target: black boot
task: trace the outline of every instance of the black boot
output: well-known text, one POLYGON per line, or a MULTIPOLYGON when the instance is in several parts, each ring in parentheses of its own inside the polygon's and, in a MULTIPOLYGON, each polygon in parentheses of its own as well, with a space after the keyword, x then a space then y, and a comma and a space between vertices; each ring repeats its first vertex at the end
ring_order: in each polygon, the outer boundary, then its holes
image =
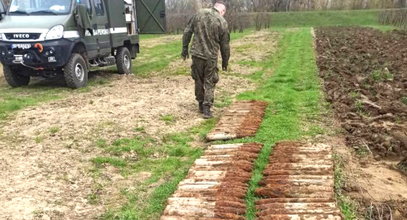
POLYGON ((204 119, 208 119, 213 118, 213 116, 210 109, 210 106, 204 105, 203 106, 203 117, 204 119))
POLYGON ((203 102, 199 102, 199 112, 202 113, 203 113, 203 107, 204 109, 203 105, 203 102))

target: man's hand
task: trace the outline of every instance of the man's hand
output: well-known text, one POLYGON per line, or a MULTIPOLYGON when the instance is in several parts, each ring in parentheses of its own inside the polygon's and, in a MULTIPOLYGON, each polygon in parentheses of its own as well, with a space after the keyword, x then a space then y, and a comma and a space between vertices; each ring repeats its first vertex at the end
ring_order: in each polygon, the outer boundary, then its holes
POLYGON ((227 71, 228 69, 228 62, 222 61, 222 69, 223 71, 227 71))
POLYGON ((189 58, 189 54, 188 47, 183 47, 183 49, 181 55, 184 61, 189 58))

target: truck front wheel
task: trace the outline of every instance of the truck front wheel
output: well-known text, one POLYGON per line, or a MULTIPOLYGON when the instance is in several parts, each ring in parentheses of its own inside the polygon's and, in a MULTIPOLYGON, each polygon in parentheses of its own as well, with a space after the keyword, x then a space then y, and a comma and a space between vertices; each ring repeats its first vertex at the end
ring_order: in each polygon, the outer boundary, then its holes
POLYGON ((125 47, 121 47, 117 49, 116 58, 116 62, 119 75, 120 74, 129 74, 131 73, 132 65, 131 55, 129 50, 125 47))
POLYGON ((75 89, 79 88, 84 87, 87 85, 88 79, 88 70, 85 59, 84 60, 83 56, 77 53, 73 53, 70 58, 68 62, 64 68, 64 75, 65 81, 68 87, 75 89))
POLYGON ((19 74, 16 70, 14 70, 9 66, 4 65, 3 68, 4 75, 7 82, 10 86, 15 87, 19 87, 28 85, 30 81, 30 76, 27 76, 19 74))

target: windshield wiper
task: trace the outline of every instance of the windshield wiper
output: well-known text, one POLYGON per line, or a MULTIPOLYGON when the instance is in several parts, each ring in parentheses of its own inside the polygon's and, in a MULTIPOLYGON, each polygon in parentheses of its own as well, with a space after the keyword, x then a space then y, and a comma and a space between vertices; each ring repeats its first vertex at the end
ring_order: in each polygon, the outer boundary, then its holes
POLYGON ((24 14, 29 15, 29 13, 25 11, 22 11, 19 10, 10 12, 8 13, 12 14, 24 14))
POLYGON ((40 11, 35 11, 28 14, 47 14, 58 15, 58 13, 48 10, 38 10, 40 11))

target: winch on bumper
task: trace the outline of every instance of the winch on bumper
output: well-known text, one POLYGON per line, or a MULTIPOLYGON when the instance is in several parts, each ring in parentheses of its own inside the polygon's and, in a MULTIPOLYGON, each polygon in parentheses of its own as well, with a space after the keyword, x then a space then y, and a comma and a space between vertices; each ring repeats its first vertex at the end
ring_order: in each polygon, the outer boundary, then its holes
POLYGON ((66 64, 71 54, 70 52, 74 44, 75 43, 71 41, 66 39, 60 39, 56 40, 47 41, 39 42, 0 42, 0 61, 5 65, 11 66, 16 65, 22 65, 26 67, 31 68, 35 70, 41 70, 54 69, 62 67, 66 64))

